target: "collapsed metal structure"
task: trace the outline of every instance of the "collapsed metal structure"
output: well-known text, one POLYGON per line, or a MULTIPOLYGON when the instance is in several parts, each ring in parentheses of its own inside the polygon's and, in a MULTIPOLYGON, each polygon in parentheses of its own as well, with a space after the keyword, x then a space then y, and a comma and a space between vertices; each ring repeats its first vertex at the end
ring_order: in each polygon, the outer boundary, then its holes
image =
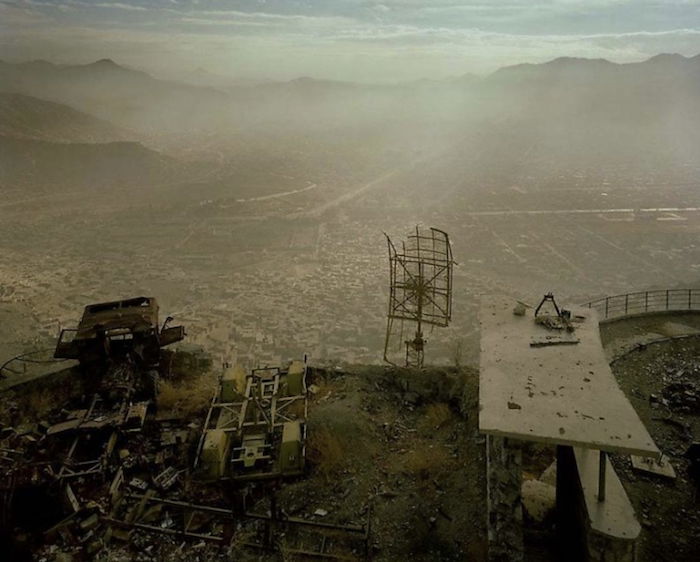
POLYGON ((63 329, 59 336, 54 355, 55 358, 74 359, 86 362, 130 355, 141 364, 154 365, 158 362, 160 348, 182 340, 185 334, 183 326, 170 327, 169 322, 173 319, 169 316, 159 329, 158 322, 158 305, 155 298, 147 297, 137 297, 130 299, 94 304, 85 307, 82 318, 77 328, 63 329))
POLYGON ((305 458, 306 422, 308 407, 306 379, 308 363, 294 360, 287 368, 259 368, 246 375, 240 367, 229 368, 222 376, 218 392, 213 400, 204 425, 195 462, 195 469, 206 479, 230 478, 236 480, 268 479, 295 476, 303 473, 305 458))
POLYGON ((130 299, 86 305, 78 328, 61 330, 54 354, 55 359, 78 359, 83 367, 95 370, 94 392, 86 407, 67 412, 66 419, 48 428, 47 437, 69 435, 72 439, 56 477, 60 479, 81 477, 102 472, 119 441, 121 433, 140 431, 143 426, 149 406, 157 391, 160 348, 182 340, 185 334, 182 326, 168 327, 171 317, 159 328, 157 300, 150 297, 138 297, 130 299), (96 449, 94 441, 105 443, 96 449))
POLYGON ((152 490, 144 494, 126 490, 118 490, 110 513, 105 519, 122 539, 127 540, 133 532, 137 530, 184 539, 202 541, 222 546, 234 543, 239 547, 267 551, 283 551, 287 555, 307 559, 319 559, 351 560, 364 559, 369 556, 371 507, 367 517, 367 523, 356 525, 343 525, 289 516, 277 506, 274 492, 270 493, 267 510, 262 512, 203 504, 159 497, 152 490), (164 516, 164 524, 154 524, 164 516), (236 532, 242 527, 246 529, 244 533, 236 532))
POLYGON ((423 331, 423 325, 447 327, 451 319, 452 309, 452 290, 453 260, 450 240, 446 232, 432 227, 427 231, 416 226, 415 233, 408 236, 406 241, 402 241, 399 251, 389 236, 385 234, 388 246, 390 267, 390 290, 384 353, 384 360, 391 364, 395 364, 389 358, 389 350, 394 334, 394 321, 400 321, 402 336, 404 320, 416 324, 415 332, 412 338, 404 341, 405 349, 405 363, 407 367, 422 368, 424 360, 424 350, 426 342, 423 331))
MULTIPOLYGON (((172 317, 159 326, 157 301, 149 296, 86 306, 78 328, 62 331, 53 356, 62 359, 78 359, 68 373, 79 389, 71 400, 28 429, 0 426, 0 530, 28 526, 39 530, 40 542, 72 548, 79 545, 91 556, 113 540, 137 544, 146 533, 228 547, 260 549, 303 558, 365 559, 369 548, 369 512, 362 524, 342 524, 292 517, 277 505, 276 490, 282 479, 304 475, 305 464, 308 362, 294 361, 286 367, 255 369, 247 374, 240 366, 225 369, 204 421, 158 409, 159 380, 170 377, 175 352, 165 361, 161 348, 184 338, 183 326, 168 327, 172 317), (40 494, 43 498, 42 521, 37 521, 25 498, 40 494)), ((186 370, 191 370, 191 362, 182 358, 186 370)))
POLYGON ((132 299, 87 305, 77 329, 62 329, 54 353, 55 359, 78 359, 82 369, 89 377, 85 402, 77 408, 65 410, 62 420, 47 427, 45 437, 55 443, 66 442, 66 452, 58 456, 59 462, 47 462, 44 468, 46 474, 60 481, 103 473, 111 457, 126 434, 142 429, 149 407, 157 391, 160 348, 184 339, 183 326, 167 327, 170 318, 160 328, 158 322, 158 307, 156 299, 148 297, 138 297, 132 299))

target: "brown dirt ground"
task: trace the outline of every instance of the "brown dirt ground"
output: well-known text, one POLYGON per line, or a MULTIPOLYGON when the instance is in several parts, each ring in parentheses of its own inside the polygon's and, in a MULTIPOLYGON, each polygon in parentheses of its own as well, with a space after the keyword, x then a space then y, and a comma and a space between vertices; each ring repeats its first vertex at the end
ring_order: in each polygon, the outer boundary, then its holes
POLYGON ((343 523, 361 520, 371 503, 373 556, 377 560, 483 560, 485 556, 485 456, 483 440, 477 433, 477 374, 472 371, 444 371, 433 369, 420 373, 376 367, 358 369, 349 373, 317 373, 312 382, 319 387, 309 407, 309 476, 282 488, 278 500, 287 506, 291 515, 310 517, 319 508, 329 512, 324 520, 343 523))

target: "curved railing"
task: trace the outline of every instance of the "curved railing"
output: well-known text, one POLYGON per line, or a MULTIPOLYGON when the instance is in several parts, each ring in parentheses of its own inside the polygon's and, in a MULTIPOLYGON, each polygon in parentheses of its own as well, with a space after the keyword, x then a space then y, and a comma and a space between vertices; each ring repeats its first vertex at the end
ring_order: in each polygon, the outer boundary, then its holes
POLYGON ((606 297, 586 303, 582 306, 596 309, 601 321, 635 315, 655 312, 700 310, 700 289, 665 289, 630 293, 606 297))

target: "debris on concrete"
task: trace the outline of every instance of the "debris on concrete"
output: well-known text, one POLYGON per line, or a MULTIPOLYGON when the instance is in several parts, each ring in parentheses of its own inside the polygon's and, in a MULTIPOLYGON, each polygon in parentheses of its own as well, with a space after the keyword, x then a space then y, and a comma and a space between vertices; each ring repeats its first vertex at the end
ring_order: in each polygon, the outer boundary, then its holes
POLYGON ((649 457, 640 457, 635 455, 631 455, 631 463, 633 468, 639 471, 650 473, 672 479, 676 479, 676 473, 672 465, 666 456, 662 455, 661 459, 657 460, 649 457))

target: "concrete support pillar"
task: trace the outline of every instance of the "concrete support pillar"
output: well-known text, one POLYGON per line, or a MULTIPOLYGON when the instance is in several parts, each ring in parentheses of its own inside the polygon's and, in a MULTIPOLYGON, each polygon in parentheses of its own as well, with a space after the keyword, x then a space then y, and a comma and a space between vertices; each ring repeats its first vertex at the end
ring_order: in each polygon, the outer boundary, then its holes
POLYGON ((520 443, 516 440, 492 436, 487 436, 487 463, 488 561, 493 562, 522 562, 524 558, 521 493, 522 477, 522 457, 520 443))
POLYGON ((559 559, 574 562, 634 562, 636 558, 636 541, 639 531, 639 527, 623 488, 605 456, 602 461, 597 453, 588 451, 577 453, 572 447, 559 445, 557 449, 557 517, 556 522, 559 547, 559 559), (617 523, 614 533, 609 527, 609 521, 617 523), (581 466, 584 453, 591 461, 581 466), (620 525, 621 520, 630 520, 629 525, 620 525), (606 502, 612 502, 613 508, 605 507, 606 502), (606 473, 601 482, 601 473, 604 469, 606 473))
POLYGON ((572 446, 559 445, 556 450, 557 454, 556 517, 556 527, 559 555, 560 559, 575 562, 585 560, 586 547, 584 530, 582 524, 586 519, 585 506, 582 499, 582 492, 574 452, 572 446))

